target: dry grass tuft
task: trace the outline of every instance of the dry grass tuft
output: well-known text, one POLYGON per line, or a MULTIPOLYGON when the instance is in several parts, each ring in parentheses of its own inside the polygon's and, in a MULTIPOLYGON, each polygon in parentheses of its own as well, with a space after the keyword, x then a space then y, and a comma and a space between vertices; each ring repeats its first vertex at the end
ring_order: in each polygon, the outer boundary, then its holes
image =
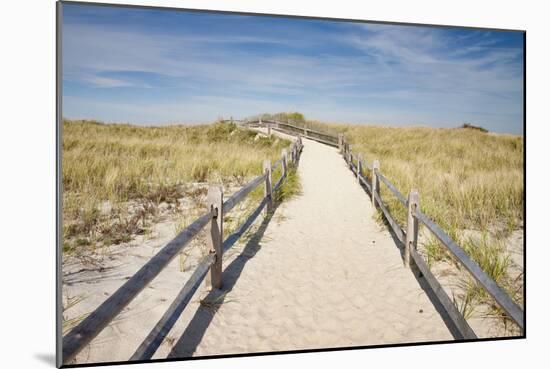
MULTIPOLYGON (((446 230, 454 228, 459 229, 493 230, 508 233, 522 225, 523 219, 524 190, 523 185, 523 137, 504 135, 493 135, 474 130, 454 129, 439 129, 419 127, 407 128, 399 128, 368 126, 340 126, 340 130, 344 132, 355 152, 362 153, 364 158, 370 163, 377 159, 381 161, 381 170, 406 197, 410 189, 417 188, 421 195, 421 209, 446 230)), ((405 210, 394 198, 386 187, 382 186, 383 196, 387 201, 391 211, 402 223, 405 218, 405 210)))
POLYGON ((239 129, 236 125, 219 123, 193 126, 178 125, 159 127, 144 127, 125 124, 105 124, 93 121, 63 121, 62 173, 63 191, 63 251, 69 253, 81 250, 93 250, 97 247, 130 241, 135 235, 144 233, 157 215, 161 204, 176 212, 182 201, 188 201, 203 196, 205 186, 188 189, 190 183, 217 183, 241 185, 251 178, 261 173, 263 159, 278 160, 282 149, 288 146, 291 142, 277 138, 256 138, 256 133, 243 129, 239 129))
MULTIPOLYGON (((381 162, 381 171, 406 197, 412 188, 419 189, 421 210, 442 227, 481 267, 492 278, 507 291, 518 304, 522 305, 523 278, 510 276, 510 256, 503 243, 514 231, 522 228, 524 220, 524 153, 523 136, 492 134, 471 125, 459 128, 441 129, 422 127, 394 127, 367 125, 326 124, 310 120, 306 125, 317 130, 334 133, 341 131, 352 146, 355 153, 360 153, 370 166, 375 159, 381 162), (466 237, 473 232, 482 236, 474 238, 466 237)), ((465 277, 459 277, 458 291, 452 293, 455 303, 465 316, 471 317, 480 305, 493 316, 502 317, 504 313, 479 286, 465 277)), ((421 232, 420 248, 427 258, 428 264, 446 263, 460 270, 458 264, 435 237, 421 232)), ((381 194, 391 213, 403 228, 406 224, 406 210, 385 185, 381 183, 381 194)), ((508 318, 502 318, 504 323, 510 325, 508 318)), ((371 173, 365 172, 369 180, 371 173)))

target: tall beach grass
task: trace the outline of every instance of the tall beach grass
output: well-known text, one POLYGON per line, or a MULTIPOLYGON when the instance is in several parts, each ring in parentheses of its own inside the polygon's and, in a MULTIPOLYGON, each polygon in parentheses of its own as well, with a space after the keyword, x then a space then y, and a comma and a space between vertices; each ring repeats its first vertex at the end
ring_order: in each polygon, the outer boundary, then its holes
POLYGON ((261 174, 263 159, 279 160, 282 149, 288 147, 290 141, 275 137, 261 137, 255 132, 239 128, 233 124, 219 123, 204 125, 178 125, 158 127, 144 127, 126 124, 105 124, 93 121, 78 121, 64 120, 62 150, 63 216, 64 251, 70 252, 80 248, 91 248, 101 245, 128 242, 133 235, 145 232, 149 218, 157 213, 159 205, 163 203, 176 209, 182 199, 203 195, 204 187, 194 187, 189 184, 219 183, 231 186, 240 186, 253 177, 261 174))
MULTIPOLYGON (((511 274, 511 258, 506 244, 512 233, 523 229, 524 215, 524 147, 522 136, 489 133, 482 129, 473 129, 468 125, 455 128, 397 127, 363 124, 333 124, 316 121, 295 124, 326 132, 343 133, 355 154, 360 154, 371 167, 375 159, 381 162, 380 170, 397 188, 406 197, 411 189, 419 189, 421 210, 442 227, 490 277, 497 281, 519 305, 523 306, 523 272, 511 274)), ((430 266, 438 265, 440 270, 443 263, 459 270, 457 279, 453 284, 459 287, 452 292, 457 307, 469 318, 474 311, 482 311, 484 315, 498 318, 504 325, 507 334, 517 334, 517 330, 503 312, 475 281, 462 270, 460 264, 452 258, 441 243, 425 229, 421 229, 420 250, 426 257, 430 266)), ((392 215, 405 229, 407 210, 385 185, 381 182, 381 195, 392 215)), ((365 170, 364 174, 370 181, 372 173, 365 170)), ((517 248, 523 253, 523 245, 512 245, 517 248)), ((377 217, 382 222, 382 215, 378 212, 377 217)))

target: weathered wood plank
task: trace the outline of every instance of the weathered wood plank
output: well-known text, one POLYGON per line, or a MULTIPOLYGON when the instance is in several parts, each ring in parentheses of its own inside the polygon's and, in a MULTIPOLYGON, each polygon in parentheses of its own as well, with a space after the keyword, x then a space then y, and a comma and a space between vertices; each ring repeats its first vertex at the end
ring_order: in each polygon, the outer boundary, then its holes
POLYGON ((400 241, 401 243, 405 244, 406 240, 406 236, 403 230, 391 215, 389 211, 383 202, 378 192, 373 192, 375 201, 377 202, 379 207, 382 211, 386 219, 390 225, 392 229, 400 241))
POLYGON ((524 312, 508 295, 500 286, 485 273, 477 263, 470 258, 463 249, 459 246, 435 223, 418 209, 414 215, 444 244, 451 253, 465 268, 474 278, 494 299, 497 303, 515 322, 523 333, 524 327, 524 312))
POLYGON ((195 270, 189 279, 185 284, 167 310, 135 352, 130 358, 129 361, 140 360, 150 360, 156 351, 175 324, 179 317, 206 276, 211 266, 215 260, 215 254, 208 254, 200 261, 195 270))
POLYGON ((326 137, 337 142, 337 138, 338 139, 337 135, 328 133, 322 132, 308 128, 301 127, 287 123, 283 122, 276 121, 276 123, 280 126, 285 126, 294 129, 298 131, 302 131, 306 128, 308 133, 312 133, 317 135, 326 137))
MULTIPOLYGON (((455 305, 450 299, 428 267, 415 248, 410 248, 410 254, 415 263, 425 278, 428 284, 450 317, 453 323, 464 339, 475 339, 477 337, 462 315, 457 309, 455 305)), ((406 251, 407 243, 407 235, 391 215, 378 194, 376 194, 375 197, 386 219, 399 240, 404 246, 406 251)))
MULTIPOLYGON (((326 140, 316 137, 314 137, 310 135, 308 135, 307 138, 321 143, 326 144, 330 146, 337 147, 337 142, 334 142, 326 140)), ((279 131, 286 134, 294 135, 298 134, 298 132, 294 132, 287 130, 283 128, 273 128, 274 130, 279 131)))
POLYGON ((407 199, 400 193, 397 189, 382 173, 378 172, 378 175, 380 179, 390 190, 405 207, 408 207, 407 199))
POLYGON ((222 249, 224 253, 232 247, 238 240, 247 230, 252 224, 263 210, 267 203, 267 199, 264 198, 253 212, 244 223, 240 226, 230 235, 227 238, 223 243, 222 249))
POLYGON ((308 136, 307 138, 324 144, 335 147, 338 147, 337 143, 325 140, 311 136, 308 136))
POLYGON ((224 211, 226 215, 251 192, 260 184, 265 181, 265 173, 252 180, 244 186, 227 200, 224 203, 224 211))
MULTIPOLYGON (((269 123, 273 125, 271 128, 287 133, 290 131, 292 135, 304 134, 307 138, 323 143, 336 147, 338 147, 338 136, 309 129, 309 128, 300 127, 286 123, 282 122, 274 121, 263 121, 263 123, 269 123), (320 137, 312 136, 316 135, 320 137)), ((252 124, 255 122, 249 122, 252 124)))
POLYGON ((363 176, 359 176, 359 180, 366 186, 369 192, 371 191, 371 189, 370 184, 369 184, 367 179, 363 176))
POLYGON ((264 194, 264 198, 268 198, 265 215, 267 216, 271 213, 273 208, 272 185, 272 176, 271 163, 269 160, 265 160, 263 164, 263 172, 266 178, 265 181, 264 194))
POLYGON ((411 249, 411 255, 412 259, 425 280, 428 284, 443 307, 451 320, 464 339, 476 339, 477 337, 466 320, 460 312, 432 273, 420 254, 415 249, 411 249))
POLYGON ((211 186, 208 191, 207 198, 207 204, 210 208, 213 215, 208 228, 206 240, 209 251, 215 255, 215 260, 211 268, 211 273, 207 277, 207 287, 214 289, 222 289, 222 261, 223 257, 222 252, 223 230, 223 219, 224 215, 223 206, 223 191, 221 186, 211 186))
POLYGON ((357 163, 357 170, 356 174, 357 178, 357 181, 360 182, 360 178, 362 175, 362 155, 360 154, 358 154, 357 163))
POLYGON ((213 214, 209 212, 199 218, 179 234, 171 241, 114 293, 95 310, 78 325, 63 337, 63 355, 62 359, 63 363, 69 363, 77 354, 84 347, 106 327, 112 319, 118 315, 166 266, 211 220, 213 214))
POLYGON ((409 194, 408 206, 407 227, 405 248, 404 257, 404 262, 405 266, 410 267, 410 253, 412 248, 417 249, 418 229, 418 220, 414 217, 414 213, 419 207, 419 195, 417 189, 412 189, 409 194))
POLYGON ((373 206, 376 210, 375 192, 379 195, 379 179, 377 174, 378 174, 380 168, 380 164, 378 160, 374 160, 371 175, 371 198, 373 206))

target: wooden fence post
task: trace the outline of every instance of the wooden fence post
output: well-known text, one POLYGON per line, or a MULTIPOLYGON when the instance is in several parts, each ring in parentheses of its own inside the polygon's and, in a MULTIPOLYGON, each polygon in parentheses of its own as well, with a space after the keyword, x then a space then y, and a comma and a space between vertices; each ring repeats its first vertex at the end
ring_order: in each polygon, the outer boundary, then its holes
POLYGON ((207 244, 211 253, 215 253, 215 260, 211 267, 210 274, 206 277, 207 286, 212 289, 222 289, 222 262, 223 256, 222 252, 223 232, 223 191, 221 186, 212 186, 208 188, 207 201, 212 213, 212 218, 209 226, 207 230, 207 244))
POLYGON ((410 267, 410 252, 411 248, 417 248, 418 230, 418 219, 414 215, 416 210, 419 206, 419 195, 418 190, 412 189, 409 194, 408 203, 408 210, 407 225, 406 240, 404 258, 404 263, 406 267, 410 267))
POLYGON ((267 199, 265 214, 267 216, 272 210, 273 203, 272 198, 272 176, 271 163, 269 160, 265 160, 263 164, 263 170, 265 175, 266 175, 264 195, 267 199))
POLYGON ((346 162, 347 164, 348 160, 348 145, 347 141, 344 145, 344 151, 343 155, 346 162))
POLYGON ((343 142, 342 135, 340 132, 338 135, 338 148, 340 155, 342 152, 342 144, 343 142))
POLYGON ((349 145, 348 156, 349 159, 348 160, 349 165, 350 169, 354 170, 353 169, 353 165, 352 150, 352 145, 349 145))
POLYGON ((375 209, 376 209, 376 204, 375 193, 379 195, 379 179, 376 173, 380 168, 380 162, 376 159, 373 163, 371 182, 371 190, 372 202, 375 209))
POLYGON ((267 128, 268 138, 271 138, 271 125, 269 124, 267 124, 267 128))
POLYGON ((358 183, 361 183, 360 179, 362 171, 362 162, 361 164, 362 159, 362 155, 360 154, 358 154, 357 172, 357 177, 358 183))
POLYGON ((345 154, 346 154, 345 158, 346 162, 348 165, 349 167, 349 155, 350 149, 349 144, 346 144, 346 150, 345 154))
POLYGON ((287 174, 287 151, 288 150, 284 149, 282 151, 281 157, 282 155, 282 178, 285 178, 287 174))
POLYGON ((348 150, 348 144, 346 141, 344 144, 343 156, 345 161, 347 162, 348 158, 347 154, 348 150))
POLYGON ((349 143, 346 143, 345 146, 345 161, 349 163, 349 143))

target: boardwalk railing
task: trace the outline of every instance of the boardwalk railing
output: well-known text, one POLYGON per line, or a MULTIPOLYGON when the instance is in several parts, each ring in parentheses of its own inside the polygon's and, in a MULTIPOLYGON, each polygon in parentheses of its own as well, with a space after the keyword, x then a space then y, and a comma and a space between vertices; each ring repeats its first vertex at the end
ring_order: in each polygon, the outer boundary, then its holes
POLYGON ((279 189, 288 174, 289 166, 296 166, 303 148, 302 141, 299 136, 287 150, 283 150, 280 160, 271 165, 270 161, 264 161, 263 173, 252 180, 224 202, 222 188, 218 186, 210 186, 207 197, 209 210, 181 232, 165 246, 127 281, 96 309, 68 333, 63 338, 62 348, 63 352, 62 361, 66 365, 109 324, 189 243, 202 229, 207 228, 207 241, 211 252, 201 260, 179 294, 177 303, 173 303, 132 357, 131 360, 150 359, 168 332, 167 325, 174 324, 171 318, 175 310, 183 310, 188 303, 202 281, 206 276, 208 285, 214 288, 222 288, 222 265, 223 255, 242 235, 262 210, 268 211, 272 210, 273 193, 279 189), (223 223, 224 216, 261 184, 264 184, 264 196, 259 205, 249 218, 232 234, 224 242, 223 223), (272 183, 272 172, 281 165, 281 177, 273 187, 272 183))
POLYGON ((359 155, 354 153, 342 134, 330 134, 278 121, 259 121, 230 121, 246 127, 267 127, 269 135, 271 129, 298 136, 287 151, 283 150, 281 158, 272 165, 269 161, 264 162, 264 172, 252 180, 224 202, 222 187, 214 186, 209 188, 207 200, 210 209, 182 231, 84 320, 63 337, 63 363, 67 364, 109 324, 198 234, 202 229, 207 228, 207 241, 211 252, 201 260, 173 303, 133 355, 130 360, 143 360, 151 358, 173 324, 173 313, 184 309, 204 278, 212 288, 222 288, 222 265, 223 255, 241 236, 263 210, 269 212, 272 207, 273 193, 279 189, 288 173, 288 165, 297 165, 303 146, 301 136, 338 148, 349 167, 370 194, 374 206, 380 209, 395 234, 404 247, 404 264, 409 267, 411 259, 420 271, 464 339, 475 339, 476 335, 431 271, 421 255, 417 252, 418 222, 422 223, 430 230, 517 325, 523 333, 524 327, 524 312, 495 281, 490 278, 441 228, 420 210, 418 192, 412 189, 407 199, 380 171, 380 163, 376 159, 371 165, 359 155), (224 240, 223 217, 262 183, 264 184, 264 197, 249 219, 224 240), (408 211, 406 231, 393 218, 380 195, 380 181, 384 184, 408 211), (282 165, 282 175, 275 185, 272 184, 272 172, 282 165), (365 172, 371 172, 370 181, 365 177, 365 172))
POLYGON ((442 243, 453 256, 516 324, 522 333, 524 329, 524 312, 494 280, 490 278, 474 260, 448 235, 432 220, 420 210, 418 191, 414 189, 410 191, 407 199, 380 171, 380 163, 376 159, 371 165, 359 155, 354 153, 352 149, 343 136, 339 135, 339 147, 342 155, 350 168, 371 195, 373 205, 379 208, 396 236, 404 247, 404 263, 407 267, 413 261, 461 334, 466 339, 477 338, 475 334, 463 316, 430 270, 424 259, 417 251, 418 227, 419 221, 442 243), (391 214, 380 195, 380 183, 381 181, 408 211, 406 230, 401 227, 391 214), (370 181, 365 177, 366 172, 370 173, 370 181))
POLYGON ((393 232, 404 247, 404 266, 410 266, 412 260, 421 273, 459 332, 466 339, 473 339, 477 337, 461 313, 431 271, 422 255, 418 253, 417 245, 418 235, 418 226, 420 222, 442 243, 453 256, 516 324, 524 333, 524 312, 493 279, 488 276, 474 260, 448 235, 432 220, 420 210, 420 200, 418 191, 412 188, 407 199, 380 171, 380 162, 376 159, 370 164, 358 154, 354 153, 351 146, 342 134, 326 133, 279 121, 258 119, 250 121, 239 121, 238 124, 248 126, 265 127, 282 131, 286 133, 297 134, 338 148, 349 167, 356 176, 359 183, 363 184, 370 194, 374 207, 380 209, 393 232), (380 190, 381 181, 407 210, 407 222, 406 229, 402 228, 392 215, 381 197, 380 190), (370 182, 365 175, 366 172, 370 173, 370 182))
POLYGON ((268 136, 271 129, 298 136, 302 136, 331 146, 338 147, 338 137, 330 133, 320 131, 305 127, 298 126, 289 122, 285 122, 274 120, 266 120, 262 119, 250 120, 238 120, 230 119, 228 120, 221 120, 221 122, 239 124, 237 125, 253 128, 268 128, 268 136))

